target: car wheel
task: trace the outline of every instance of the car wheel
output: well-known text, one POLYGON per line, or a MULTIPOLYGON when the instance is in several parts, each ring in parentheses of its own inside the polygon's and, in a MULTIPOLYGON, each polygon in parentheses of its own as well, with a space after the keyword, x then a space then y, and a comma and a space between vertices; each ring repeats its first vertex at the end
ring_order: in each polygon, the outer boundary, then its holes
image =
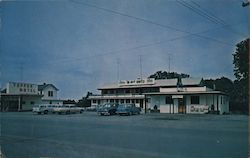
POLYGON ((48 110, 46 110, 45 109, 44 114, 48 114, 48 110))
POLYGON ((80 110, 80 113, 83 113, 83 110, 80 110))
POLYGON ((39 116, 41 113, 42 112, 38 112, 39 116))

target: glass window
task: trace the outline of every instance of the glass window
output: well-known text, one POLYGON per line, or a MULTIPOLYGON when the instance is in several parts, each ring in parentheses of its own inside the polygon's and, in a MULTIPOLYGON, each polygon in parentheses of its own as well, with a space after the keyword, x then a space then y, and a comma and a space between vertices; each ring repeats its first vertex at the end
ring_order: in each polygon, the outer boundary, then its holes
POLYGON ((96 103, 98 101, 94 100, 93 99, 93 103, 96 103))
POLYGON ((121 103, 124 103, 124 99, 121 99, 121 103))
POLYGON ((191 104, 199 104, 199 96, 191 96, 191 104))
POLYGON ((53 97, 53 91, 48 91, 48 96, 53 97))
POLYGON ((130 99, 126 99, 126 103, 130 103, 130 99))
POLYGON ((166 96, 166 98, 165 103, 168 104, 173 104, 173 100, 171 96, 166 96))

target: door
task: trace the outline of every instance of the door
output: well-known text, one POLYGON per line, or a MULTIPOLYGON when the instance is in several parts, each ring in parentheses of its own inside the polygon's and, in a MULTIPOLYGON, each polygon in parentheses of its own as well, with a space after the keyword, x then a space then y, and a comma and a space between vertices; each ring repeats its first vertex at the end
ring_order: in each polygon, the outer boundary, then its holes
POLYGON ((178 113, 180 113, 182 114, 186 113, 186 106, 184 102, 184 99, 183 98, 179 98, 178 101, 178 113))

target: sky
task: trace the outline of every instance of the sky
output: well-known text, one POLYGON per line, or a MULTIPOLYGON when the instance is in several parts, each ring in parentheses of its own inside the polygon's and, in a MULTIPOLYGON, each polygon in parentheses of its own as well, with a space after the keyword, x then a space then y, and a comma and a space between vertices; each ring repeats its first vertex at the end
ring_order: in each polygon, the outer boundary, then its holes
POLYGON ((0 31, 0 76, 2 88, 8 82, 13 81, 39 84, 46 83, 54 84, 59 90, 59 99, 79 99, 86 95, 87 91, 98 93, 97 88, 105 84, 116 82, 120 80, 132 80, 141 76, 145 78, 158 71, 168 71, 188 74, 192 77, 203 77, 204 79, 217 78, 224 76, 234 80, 233 65, 233 54, 237 43, 249 37, 250 19, 250 7, 241 7, 242 0, 135 0, 63 0, 61 1, 0 1, 0 16, 1 20, 0 31))

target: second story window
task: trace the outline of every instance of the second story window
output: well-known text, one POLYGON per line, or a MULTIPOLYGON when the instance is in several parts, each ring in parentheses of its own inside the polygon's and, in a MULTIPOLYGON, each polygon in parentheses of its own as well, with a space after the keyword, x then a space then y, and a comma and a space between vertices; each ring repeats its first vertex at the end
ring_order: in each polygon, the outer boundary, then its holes
POLYGON ((49 97, 53 97, 53 91, 48 91, 48 95, 49 97))

